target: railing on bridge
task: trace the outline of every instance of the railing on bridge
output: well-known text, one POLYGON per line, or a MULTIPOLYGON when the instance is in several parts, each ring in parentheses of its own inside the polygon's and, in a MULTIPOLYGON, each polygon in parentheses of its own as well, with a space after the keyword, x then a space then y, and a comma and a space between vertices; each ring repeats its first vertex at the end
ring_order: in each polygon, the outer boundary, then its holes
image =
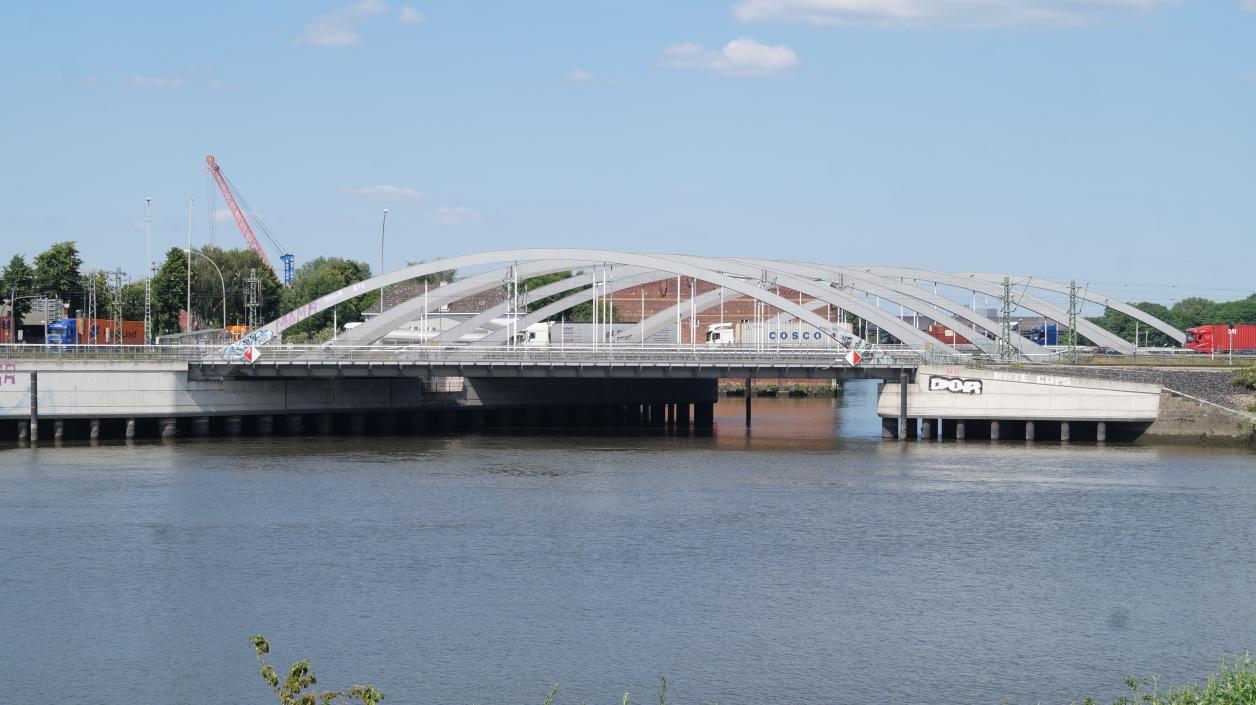
MULTIPOLYGON (((818 368, 848 366, 845 349, 825 348, 817 349, 685 346, 595 346, 590 345, 530 346, 422 345, 390 346, 294 345, 270 344, 260 348, 259 364, 276 362, 321 364, 371 362, 422 364, 540 364, 772 366, 786 365, 818 368)), ((179 361, 215 364, 250 364, 238 358, 224 360, 220 346, 172 345, 125 346, 94 345, 0 345, 0 359, 179 361)), ((935 351, 912 349, 901 346, 878 346, 861 350, 860 367, 912 367, 924 364, 971 364, 973 357, 940 354, 935 351)))

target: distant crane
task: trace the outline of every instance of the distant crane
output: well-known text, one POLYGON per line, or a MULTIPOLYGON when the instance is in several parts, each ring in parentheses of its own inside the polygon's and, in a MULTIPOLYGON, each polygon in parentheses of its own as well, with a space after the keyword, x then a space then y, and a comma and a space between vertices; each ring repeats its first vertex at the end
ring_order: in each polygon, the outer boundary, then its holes
POLYGON ((279 257, 283 264, 282 279, 285 287, 291 287, 294 267, 294 256, 272 235, 256 212, 248 204, 238 191, 223 174, 213 155, 208 155, 206 159, 209 170, 219 187, 247 244, 259 255, 268 268, 274 268, 265 250, 254 233, 244 213, 237 203, 237 199, 242 202, 272 246, 282 253, 279 257))

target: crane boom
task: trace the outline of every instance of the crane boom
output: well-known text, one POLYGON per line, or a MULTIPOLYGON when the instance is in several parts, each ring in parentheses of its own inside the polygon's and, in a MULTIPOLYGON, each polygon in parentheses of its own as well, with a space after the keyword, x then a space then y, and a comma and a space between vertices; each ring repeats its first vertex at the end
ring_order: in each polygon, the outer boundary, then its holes
POLYGON ((209 169, 220 189, 246 242, 261 258, 268 268, 273 268, 268 256, 253 232, 245 216, 239 207, 213 155, 208 155, 206 159, 209 169))

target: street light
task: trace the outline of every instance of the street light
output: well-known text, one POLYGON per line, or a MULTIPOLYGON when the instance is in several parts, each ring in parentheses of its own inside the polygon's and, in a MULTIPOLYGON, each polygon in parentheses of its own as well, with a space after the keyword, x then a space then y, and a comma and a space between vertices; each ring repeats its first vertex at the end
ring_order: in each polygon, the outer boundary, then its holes
MULTIPOLYGON (((203 258, 213 266, 219 275, 222 292, 222 329, 226 331, 226 295, 225 280, 219 267, 211 258, 201 252, 196 251, 189 248, 185 250, 189 255, 189 260, 191 254, 195 254, 203 258)), ((190 286, 189 288, 189 303, 190 301, 190 286)), ((190 303, 188 314, 190 318, 190 303)))
MULTIPOLYGON (((381 224, 380 251, 380 274, 384 274, 384 246, 386 225, 387 215, 389 211, 386 207, 383 211, 383 216, 381 224)), ((384 310, 384 287, 382 284, 379 291, 380 307, 380 315, 384 310)))

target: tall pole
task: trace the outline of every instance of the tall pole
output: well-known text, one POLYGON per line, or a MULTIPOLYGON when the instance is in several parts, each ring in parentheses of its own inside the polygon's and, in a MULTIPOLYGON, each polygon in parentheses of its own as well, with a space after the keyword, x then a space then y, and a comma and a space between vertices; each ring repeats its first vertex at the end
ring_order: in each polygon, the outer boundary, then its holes
POLYGON ((219 277, 222 295, 222 328, 225 332, 227 326, 226 305, 226 298, 225 279, 219 266, 209 257, 201 252, 197 252, 189 248, 189 254, 195 254, 203 258, 213 266, 219 277))
POLYGON ((187 247, 186 270, 186 296, 185 319, 185 328, 184 332, 190 332, 192 328, 191 289, 192 235, 192 208, 194 199, 190 196, 188 200, 187 221, 187 247))
POLYGON ((145 252, 146 262, 145 267, 148 273, 145 279, 144 302, 144 336, 143 345, 148 345, 152 337, 152 280, 153 270, 151 254, 151 196, 146 199, 145 232, 145 252))
MULTIPOLYGON (((384 274, 384 251, 386 224, 388 209, 383 209, 383 217, 381 223, 380 248, 380 274, 384 274)), ((385 288, 382 284, 379 291, 380 315, 384 310, 384 292, 385 288)))

